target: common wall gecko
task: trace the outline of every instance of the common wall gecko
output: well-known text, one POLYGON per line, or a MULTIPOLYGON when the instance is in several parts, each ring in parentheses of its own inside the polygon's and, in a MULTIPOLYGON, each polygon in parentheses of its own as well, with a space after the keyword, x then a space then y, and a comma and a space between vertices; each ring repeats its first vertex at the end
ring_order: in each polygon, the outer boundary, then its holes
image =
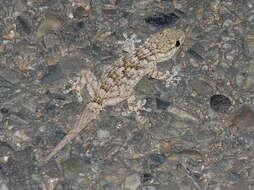
POLYGON ((115 105, 127 99, 130 111, 138 111, 138 107, 136 105, 136 101, 134 92, 134 88, 139 81, 146 75, 149 75, 154 78, 168 81, 172 79, 169 72, 164 73, 157 71, 157 63, 160 62, 165 61, 173 57, 174 55, 183 43, 185 38, 184 32, 167 28, 161 32, 151 35, 144 44, 137 48, 133 44, 129 44, 132 46, 127 54, 118 59, 114 63, 101 78, 101 82, 98 83, 94 75, 89 71, 84 71, 83 74, 84 78, 82 79, 87 86, 87 87, 91 100, 84 110, 80 118, 76 122, 73 128, 53 150, 48 156, 42 160, 46 162, 59 152, 63 147, 79 134, 81 130, 85 128, 92 120, 96 119, 96 117, 104 107, 110 105, 110 106, 115 105))

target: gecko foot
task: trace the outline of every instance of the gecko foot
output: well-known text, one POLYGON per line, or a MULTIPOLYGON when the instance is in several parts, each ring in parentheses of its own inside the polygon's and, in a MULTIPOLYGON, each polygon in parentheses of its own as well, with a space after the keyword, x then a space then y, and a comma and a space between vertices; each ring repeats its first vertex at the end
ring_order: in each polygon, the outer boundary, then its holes
POLYGON ((122 45, 123 52, 124 51, 128 53, 132 53, 135 52, 136 47, 135 46, 136 43, 140 43, 141 41, 142 40, 138 40, 136 34, 132 34, 129 38, 128 35, 125 33, 123 33, 123 37, 126 39, 124 41, 120 41, 117 43, 122 45))
POLYGON ((79 102, 82 102, 83 100, 82 95, 81 97, 81 92, 82 90, 85 86, 86 84, 89 94, 91 97, 92 98, 95 96, 96 92, 98 89, 98 83, 95 76, 94 75, 91 71, 81 71, 81 73, 76 77, 72 80, 69 81, 70 87, 63 92, 66 94, 67 94, 71 91, 75 91, 79 102))
POLYGON ((123 113, 123 115, 127 115, 133 112, 135 112, 136 113, 138 122, 142 123, 143 124, 147 122, 148 120, 148 119, 140 115, 140 110, 151 111, 151 110, 144 108, 145 103, 146 105, 146 101, 145 99, 143 100, 136 101, 136 99, 135 95, 131 95, 133 96, 130 96, 127 100, 129 110, 128 111, 123 113))
POLYGON ((162 80, 166 82, 166 87, 170 87, 168 86, 173 85, 175 86, 178 85, 181 80, 181 78, 178 74, 180 69, 177 67, 175 67, 171 72, 167 71, 165 73, 155 70, 150 74, 151 77, 155 79, 162 80))

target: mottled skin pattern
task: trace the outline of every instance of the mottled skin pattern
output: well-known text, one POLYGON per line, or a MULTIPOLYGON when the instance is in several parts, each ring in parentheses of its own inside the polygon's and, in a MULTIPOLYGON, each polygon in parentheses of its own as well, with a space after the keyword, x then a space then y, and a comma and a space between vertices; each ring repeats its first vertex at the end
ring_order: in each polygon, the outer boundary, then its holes
POLYGON ((54 149, 43 161, 47 162, 49 160, 74 138, 78 135, 80 131, 86 127, 92 120, 96 119, 96 117, 105 106, 117 104, 125 100, 128 100, 128 104, 132 107, 132 111, 136 111, 133 105, 135 100, 134 95, 134 86, 147 74, 154 78, 159 79, 167 80, 168 77, 162 73, 157 71, 157 66, 155 65, 159 62, 165 61, 173 57, 182 44, 185 38, 185 33, 171 29, 165 29, 163 31, 150 36, 143 45, 135 49, 130 50, 128 54, 118 59, 102 77, 101 82, 97 83, 96 79, 92 73, 88 71, 83 72, 85 82, 91 97, 91 101, 84 110, 79 120, 75 123, 74 127, 54 149))

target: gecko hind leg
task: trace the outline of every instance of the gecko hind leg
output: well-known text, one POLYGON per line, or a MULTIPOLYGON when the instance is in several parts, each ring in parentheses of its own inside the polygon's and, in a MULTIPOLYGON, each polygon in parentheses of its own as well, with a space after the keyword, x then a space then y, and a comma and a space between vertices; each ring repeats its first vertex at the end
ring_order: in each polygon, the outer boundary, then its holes
POLYGON ((86 71, 81 71, 81 72, 78 77, 77 76, 74 80, 70 80, 69 82, 71 85, 71 87, 63 92, 66 94, 73 90, 75 91, 79 102, 82 102, 83 100, 82 95, 81 97, 81 92, 85 86, 87 86, 88 92, 92 99, 94 97, 98 89, 98 83, 95 76, 94 75, 91 71, 88 71, 84 70, 86 71))
POLYGON ((145 103, 146 105, 146 101, 145 99, 143 100, 138 100, 137 102, 135 95, 136 94, 134 94, 130 96, 127 100, 129 111, 127 113, 135 112, 137 116, 137 120, 143 124, 148 120, 144 117, 140 115, 140 110, 144 110, 149 112, 151 110, 144 108, 145 103))
POLYGON ((104 100, 103 104, 106 106, 110 106, 115 105, 127 99, 128 109, 128 111, 123 112, 122 115, 126 115, 125 116, 133 112, 135 112, 137 115, 137 120, 141 122, 141 123, 145 123, 146 119, 140 115, 140 110, 142 110, 151 111, 149 110, 144 108, 145 103, 146 105, 146 100, 142 100, 136 101, 135 93, 133 88, 129 88, 131 89, 127 89, 121 94, 117 94, 119 95, 114 94, 113 96, 109 96, 108 98, 104 100))
POLYGON ((95 76, 91 71, 81 71, 80 89, 81 91, 82 89, 82 87, 83 89, 86 84, 88 92, 92 100, 94 98, 98 91, 99 87, 99 85, 95 76))

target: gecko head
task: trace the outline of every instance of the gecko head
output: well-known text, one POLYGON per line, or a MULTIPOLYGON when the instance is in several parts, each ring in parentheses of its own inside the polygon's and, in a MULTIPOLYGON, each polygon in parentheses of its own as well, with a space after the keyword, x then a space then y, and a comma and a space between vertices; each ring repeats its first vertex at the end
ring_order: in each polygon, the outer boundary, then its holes
POLYGON ((185 36, 184 32, 177 30, 167 28, 161 32, 158 33, 149 38, 147 42, 152 48, 152 49, 157 50, 153 52, 154 56, 160 61, 164 61, 169 59, 173 57, 174 55, 184 42, 185 36))

